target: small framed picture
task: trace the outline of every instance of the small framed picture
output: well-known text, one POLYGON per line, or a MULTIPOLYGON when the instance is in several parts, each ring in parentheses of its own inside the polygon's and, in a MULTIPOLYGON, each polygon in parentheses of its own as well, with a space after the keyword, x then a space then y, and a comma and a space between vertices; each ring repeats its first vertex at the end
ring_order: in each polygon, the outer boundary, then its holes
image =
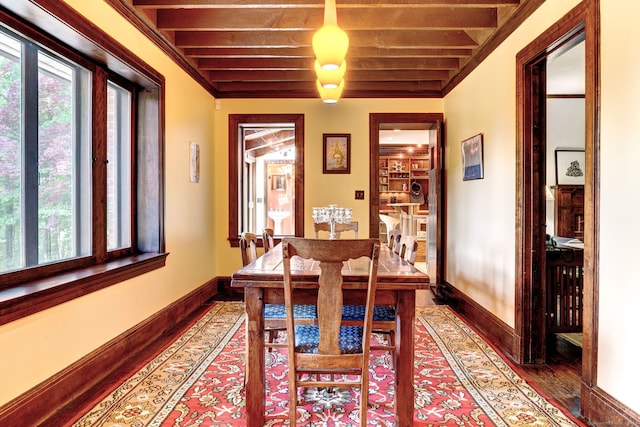
POLYGON ((585 181, 585 154, 584 150, 555 150, 556 174, 556 181, 557 185, 584 185, 585 181))
POLYGON ((271 178, 271 189, 277 191, 285 191, 286 189, 286 184, 285 175, 280 174, 278 175, 272 175, 271 178))
POLYGON ((323 134, 323 173, 328 174, 350 174, 350 134, 323 134))
POLYGON ((478 134, 461 142, 462 155, 462 161, 463 179, 464 181, 469 180, 482 179, 484 178, 483 157, 483 134, 478 134))

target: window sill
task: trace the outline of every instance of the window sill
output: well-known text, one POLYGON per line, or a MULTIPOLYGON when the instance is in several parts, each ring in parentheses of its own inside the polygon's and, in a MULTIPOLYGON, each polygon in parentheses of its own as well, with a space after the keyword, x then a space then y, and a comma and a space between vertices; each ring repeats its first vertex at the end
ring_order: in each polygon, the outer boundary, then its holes
POLYGON ((57 305, 143 274, 156 269, 164 267, 168 253, 146 253, 139 255, 123 258, 90 267, 78 269, 35 281, 25 283, 6 289, 0 290, 0 325, 5 324, 57 305))

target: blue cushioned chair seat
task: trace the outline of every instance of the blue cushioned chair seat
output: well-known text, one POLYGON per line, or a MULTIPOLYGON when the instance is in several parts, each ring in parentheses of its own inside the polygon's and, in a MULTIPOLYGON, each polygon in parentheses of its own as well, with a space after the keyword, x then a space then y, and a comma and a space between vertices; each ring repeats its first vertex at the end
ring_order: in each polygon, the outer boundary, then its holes
MULTIPOLYGON (((317 354, 318 350, 320 335, 318 326, 298 325, 295 328, 295 332, 296 352, 305 353, 317 354)), ((362 353, 362 340, 363 328, 358 326, 341 326, 339 336, 339 345, 342 354, 362 353)))
MULTIPOLYGON (((395 307, 391 306, 381 306, 375 305, 373 313, 373 321, 394 321, 396 318, 395 307)), ((344 320, 364 320, 365 306, 359 305, 345 305, 343 308, 343 316, 342 314, 344 320)))
MULTIPOLYGON (((264 304, 264 319, 282 319, 286 318, 285 304, 264 304)), ((316 306, 313 304, 294 304, 294 318, 317 318, 316 306)))

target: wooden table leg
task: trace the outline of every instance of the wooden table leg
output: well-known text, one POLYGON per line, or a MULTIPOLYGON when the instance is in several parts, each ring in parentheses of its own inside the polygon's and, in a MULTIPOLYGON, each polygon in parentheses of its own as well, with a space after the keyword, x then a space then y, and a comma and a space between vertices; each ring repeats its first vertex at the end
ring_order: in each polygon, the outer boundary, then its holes
POLYGON ((247 316, 246 337, 246 367, 245 376, 246 382, 245 389, 246 397, 247 427, 261 427, 264 425, 265 403, 265 373, 264 340, 263 297, 263 288, 249 287, 245 289, 245 308, 247 316))
POLYGON ((395 401, 395 405, 396 427, 408 427, 413 425, 414 405, 415 398, 414 393, 414 332, 415 310, 415 290, 408 291, 398 291, 398 296, 396 316, 396 336, 395 385, 396 392, 395 401))

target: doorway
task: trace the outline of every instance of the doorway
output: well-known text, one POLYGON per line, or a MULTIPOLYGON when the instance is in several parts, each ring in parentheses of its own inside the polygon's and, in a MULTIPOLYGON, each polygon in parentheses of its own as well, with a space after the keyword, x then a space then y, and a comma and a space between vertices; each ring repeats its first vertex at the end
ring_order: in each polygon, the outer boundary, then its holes
MULTIPOLYGON (((397 209, 396 215, 407 222, 404 229, 410 229, 422 240, 423 250, 417 262, 423 265, 430 278, 432 291, 436 296, 440 296, 438 286, 444 260, 441 254, 443 218, 443 169, 442 146, 443 115, 439 113, 371 113, 370 118, 370 187, 369 236, 380 237, 387 227, 382 218, 397 209), (424 145, 414 141, 415 148, 402 143, 394 144, 384 139, 385 135, 390 136, 394 132, 402 133, 403 130, 408 134, 413 131, 427 135, 424 145)), ((423 294, 417 297, 417 304, 422 304, 427 296, 423 294)))
POLYGON ((275 235, 278 239, 284 236, 303 235, 304 229, 304 114, 229 114, 229 234, 228 239, 232 247, 237 247, 239 238, 241 232, 250 232, 260 236, 265 228, 273 229, 275 235))
MULTIPOLYGON (((516 309, 515 330, 516 362, 523 364, 545 364, 547 360, 547 315, 549 311, 548 292, 545 285, 547 261, 547 208, 546 185, 552 180, 547 178, 547 164, 559 165, 556 154, 559 148, 547 139, 548 115, 547 76, 548 66, 553 57, 568 51, 583 40, 585 49, 584 84, 584 168, 582 227, 584 266, 581 275, 583 286, 580 302, 583 337, 582 366, 581 370, 582 382, 578 395, 585 396, 585 384, 593 385, 596 376, 597 332, 595 317, 597 297, 596 274, 598 260, 594 257, 597 238, 597 183, 594 178, 597 167, 597 57, 595 16, 592 2, 583 2, 521 51, 517 57, 517 112, 518 128, 517 155, 517 192, 516 265, 516 309)), ((585 413, 585 400, 580 400, 581 410, 585 413)), ((553 234, 559 225, 554 224, 553 234)))

